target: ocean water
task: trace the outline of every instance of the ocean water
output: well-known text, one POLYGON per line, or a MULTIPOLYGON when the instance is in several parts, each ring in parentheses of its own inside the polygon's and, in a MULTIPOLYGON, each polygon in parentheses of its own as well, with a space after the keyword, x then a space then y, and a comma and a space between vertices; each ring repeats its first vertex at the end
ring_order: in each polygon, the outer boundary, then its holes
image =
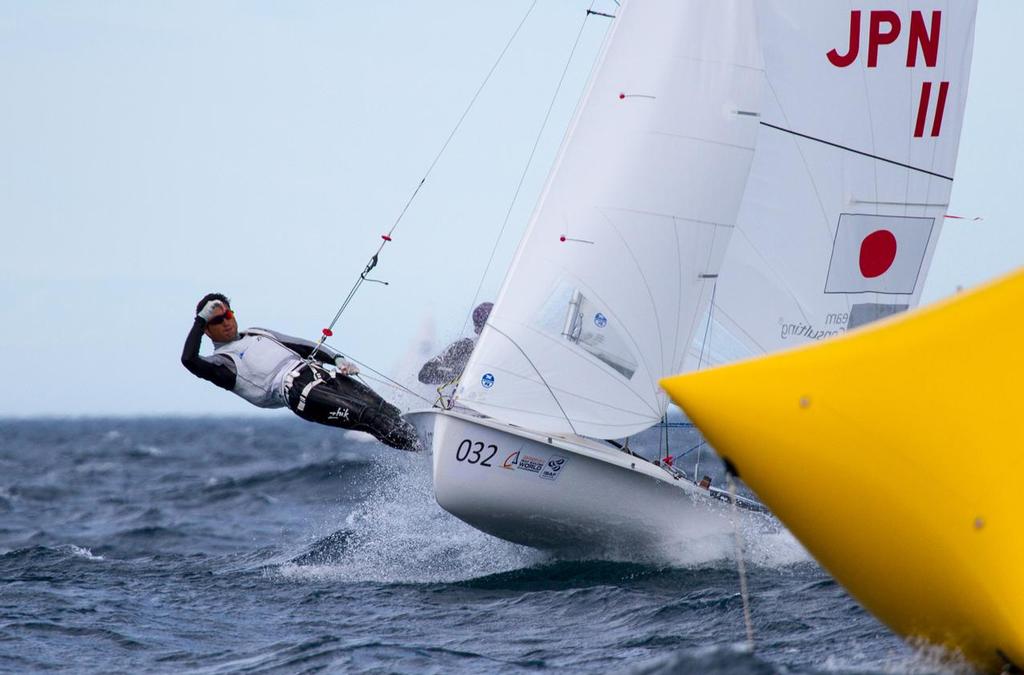
POLYGON ((542 671, 664 673, 932 673, 962 669, 928 652, 908 648, 854 602, 782 529, 744 533, 755 645, 745 648, 741 598, 733 550, 667 550, 664 555, 633 560, 560 558, 485 536, 442 511, 431 498, 429 456, 400 453, 356 435, 273 415, 259 419, 124 419, 0 421, 0 671, 261 672, 513 673, 542 671))

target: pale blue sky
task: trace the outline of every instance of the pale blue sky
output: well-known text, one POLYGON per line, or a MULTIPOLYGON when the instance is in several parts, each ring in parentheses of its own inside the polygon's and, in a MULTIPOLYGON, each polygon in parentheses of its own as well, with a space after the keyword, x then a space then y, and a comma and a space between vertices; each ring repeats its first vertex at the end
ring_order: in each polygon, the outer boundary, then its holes
MULTIPOLYGON (((177 362, 197 298, 212 288, 231 295, 242 325, 261 325, 313 338, 330 318, 383 232, 387 230, 531 0, 418 2, 394 0, 366 2, 0 2, 0 321, 5 385, 0 391, 0 415, 260 413, 241 400, 192 377, 177 362)), ((426 318, 435 321, 439 342, 456 337, 589 0, 542 0, 403 222, 375 274, 392 285, 365 287, 339 324, 335 345, 386 371, 406 359, 426 318)), ((932 300, 1024 263, 1024 232, 1018 217, 1024 134, 1018 119, 1024 96, 1017 67, 1008 61, 1024 19, 1024 1, 981 0, 971 89, 950 213, 985 216, 982 222, 948 221, 924 296, 932 300)), ((608 23, 592 17, 484 290, 492 296, 528 217, 608 23)))

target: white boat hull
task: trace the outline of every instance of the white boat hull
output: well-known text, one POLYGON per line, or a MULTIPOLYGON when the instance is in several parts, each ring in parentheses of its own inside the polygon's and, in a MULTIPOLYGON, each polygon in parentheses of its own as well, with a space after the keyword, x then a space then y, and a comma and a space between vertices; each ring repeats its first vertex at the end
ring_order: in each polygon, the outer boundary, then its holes
POLYGON ((549 437, 492 420, 452 411, 428 410, 408 414, 433 452, 434 497, 442 508, 481 531, 515 543, 552 551, 562 549, 629 552, 661 549, 666 545, 728 535, 732 530, 726 505, 702 489, 641 458, 581 438, 549 437))

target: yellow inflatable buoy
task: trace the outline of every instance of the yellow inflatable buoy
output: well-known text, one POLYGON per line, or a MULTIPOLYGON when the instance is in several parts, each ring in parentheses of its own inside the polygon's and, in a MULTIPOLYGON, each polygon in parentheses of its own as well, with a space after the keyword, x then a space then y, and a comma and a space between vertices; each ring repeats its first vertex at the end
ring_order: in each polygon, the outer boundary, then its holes
POLYGON ((873 613, 900 634, 955 649, 986 671, 1024 667, 1024 270, 1020 271, 986 287, 820 344, 715 369, 665 379, 661 383, 717 450, 830 573, 873 613))

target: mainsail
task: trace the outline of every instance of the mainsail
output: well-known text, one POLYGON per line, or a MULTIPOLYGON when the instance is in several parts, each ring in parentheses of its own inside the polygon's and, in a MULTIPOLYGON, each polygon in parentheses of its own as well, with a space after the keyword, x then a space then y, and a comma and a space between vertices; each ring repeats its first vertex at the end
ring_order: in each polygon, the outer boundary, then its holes
POLYGON ((651 426, 662 418, 668 402, 656 381, 679 370, 710 301, 712 287, 738 214, 754 151, 763 76, 753 0, 633 0, 622 4, 526 233, 457 392, 459 402, 482 413, 531 429, 607 438, 622 437, 651 426))
POLYGON ((917 305, 948 206, 968 88, 977 0, 913 0, 903 3, 839 3, 816 0, 761 0, 758 4, 758 24, 766 77, 755 157, 737 225, 716 288, 711 335, 702 363, 728 360, 737 353, 721 344, 734 337, 751 353, 769 352, 834 335, 917 305))

